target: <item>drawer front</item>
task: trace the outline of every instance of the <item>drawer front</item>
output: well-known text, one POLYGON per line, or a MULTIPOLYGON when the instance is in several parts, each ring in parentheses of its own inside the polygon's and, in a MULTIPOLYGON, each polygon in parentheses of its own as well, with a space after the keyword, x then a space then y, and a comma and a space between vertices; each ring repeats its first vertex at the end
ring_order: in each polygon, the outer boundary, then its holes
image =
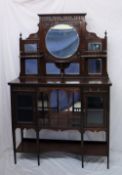
POLYGON ((16 87, 12 87, 11 91, 12 89, 12 92, 35 92, 36 90, 36 88, 32 87, 26 87, 14 86, 16 87))
POLYGON ((84 87, 83 90, 84 93, 95 93, 93 92, 98 93, 107 93, 109 89, 108 87, 84 87))

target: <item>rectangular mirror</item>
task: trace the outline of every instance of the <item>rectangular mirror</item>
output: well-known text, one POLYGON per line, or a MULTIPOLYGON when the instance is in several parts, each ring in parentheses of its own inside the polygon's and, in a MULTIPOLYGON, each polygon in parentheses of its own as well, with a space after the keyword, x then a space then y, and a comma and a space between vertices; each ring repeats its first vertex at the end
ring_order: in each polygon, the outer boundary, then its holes
POLYGON ((90 42, 92 43, 88 43, 88 51, 101 51, 102 49, 102 47, 101 43, 97 42, 90 42))
POLYGON ((26 59, 25 62, 25 74, 28 75, 34 75, 38 74, 38 66, 37 59, 26 59))
POLYGON ((54 63, 46 63, 46 74, 50 74, 55 75, 56 74, 60 74, 60 69, 57 67, 56 66, 54 63))
POLYGON ((100 59, 94 58, 90 59, 88 59, 88 74, 102 74, 102 60, 99 58, 100 59))
POLYGON ((27 53, 33 53, 37 52, 37 43, 27 43, 25 44, 24 45, 24 52, 27 53))
POLYGON ((65 74, 71 74, 74 75, 72 74, 76 75, 80 74, 80 67, 79 63, 70 63, 68 67, 66 68, 65 69, 65 74))

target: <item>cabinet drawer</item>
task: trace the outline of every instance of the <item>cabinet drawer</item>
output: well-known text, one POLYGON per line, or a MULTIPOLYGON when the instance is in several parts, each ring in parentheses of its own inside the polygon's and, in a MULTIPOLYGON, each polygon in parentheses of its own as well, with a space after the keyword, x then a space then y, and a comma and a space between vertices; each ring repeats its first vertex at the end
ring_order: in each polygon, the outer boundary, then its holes
POLYGON ((15 92, 19 92, 17 91, 21 92, 19 91, 24 92, 33 92, 37 89, 36 88, 28 87, 12 87, 12 91, 15 92))
POLYGON ((101 93, 108 92, 108 87, 84 87, 83 90, 84 94, 85 93, 91 92, 89 93, 96 92, 100 93, 103 92, 101 93))

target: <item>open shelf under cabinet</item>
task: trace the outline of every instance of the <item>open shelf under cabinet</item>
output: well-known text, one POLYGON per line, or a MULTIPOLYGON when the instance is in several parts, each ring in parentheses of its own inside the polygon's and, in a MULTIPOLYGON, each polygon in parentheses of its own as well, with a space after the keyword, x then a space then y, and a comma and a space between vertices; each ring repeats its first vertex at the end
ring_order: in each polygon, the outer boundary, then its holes
MULTIPOLYGON (((63 152, 67 152, 82 155, 80 154, 88 155, 105 156, 107 153, 107 144, 106 142, 90 141, 84 141, 83 144, 83 148, 81 145, 81 141, 77 141, 57 140, 49 140, 41 139, 40 138, 39 143, 40 154, 46 152, 56 151, 63 152)), ((37 151, 37 146, 36 139, 23 139, 23 140, 17 148, 17 152, 32 153, 36 153, 37 151)))

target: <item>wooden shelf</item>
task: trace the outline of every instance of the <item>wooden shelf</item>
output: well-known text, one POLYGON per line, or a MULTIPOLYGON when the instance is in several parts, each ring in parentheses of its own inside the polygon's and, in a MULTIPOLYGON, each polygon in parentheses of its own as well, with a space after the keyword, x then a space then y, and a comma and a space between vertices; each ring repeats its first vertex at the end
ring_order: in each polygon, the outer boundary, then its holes
POLYGON ((87 141, 89 142, 84 142, 84 155, 98 155, 103 156, 107 155, 107 142, 101 142, 91 141, 93 142, 87 141))
MULTIPOLYGON (((40 145, 40 153, 44 152, 57 151, 66 152, 78 154, 81 154, 81 142, 77 141, 72 141, 56 140, 46 140, 44 139, 39 141, 40 145)), ((36 139, 23 139, 23 142, 21 142, 17 149, 17 152, 21 152, 34 153, 38 150, 37 149, 36 139)))
MULTIPOLYGON (((40 140, 39 143, 40 153, 55 151, 66 152, 72 153, 80 155, 83 153, 85 155, 98 155, 102 156, 107 155, 107 143, 105 142, 84 142, 83 150, 81 146, 81 141, 77 141, 53 140, 48 140, 42 139, 44 140, 40 140)), ((23 139, 23 142, 21 142, 17 149, 17 152, 34 153, 38 152, 37 151, 37 146, 36 139, 23 139)))
POLYGON ((95 127, 86 127, 84 128, 84 132, 87 131, 95 132, 99 132, 102 131, 107 132, 107 128, 105 127, 97 127, 93 126, 95 127))

